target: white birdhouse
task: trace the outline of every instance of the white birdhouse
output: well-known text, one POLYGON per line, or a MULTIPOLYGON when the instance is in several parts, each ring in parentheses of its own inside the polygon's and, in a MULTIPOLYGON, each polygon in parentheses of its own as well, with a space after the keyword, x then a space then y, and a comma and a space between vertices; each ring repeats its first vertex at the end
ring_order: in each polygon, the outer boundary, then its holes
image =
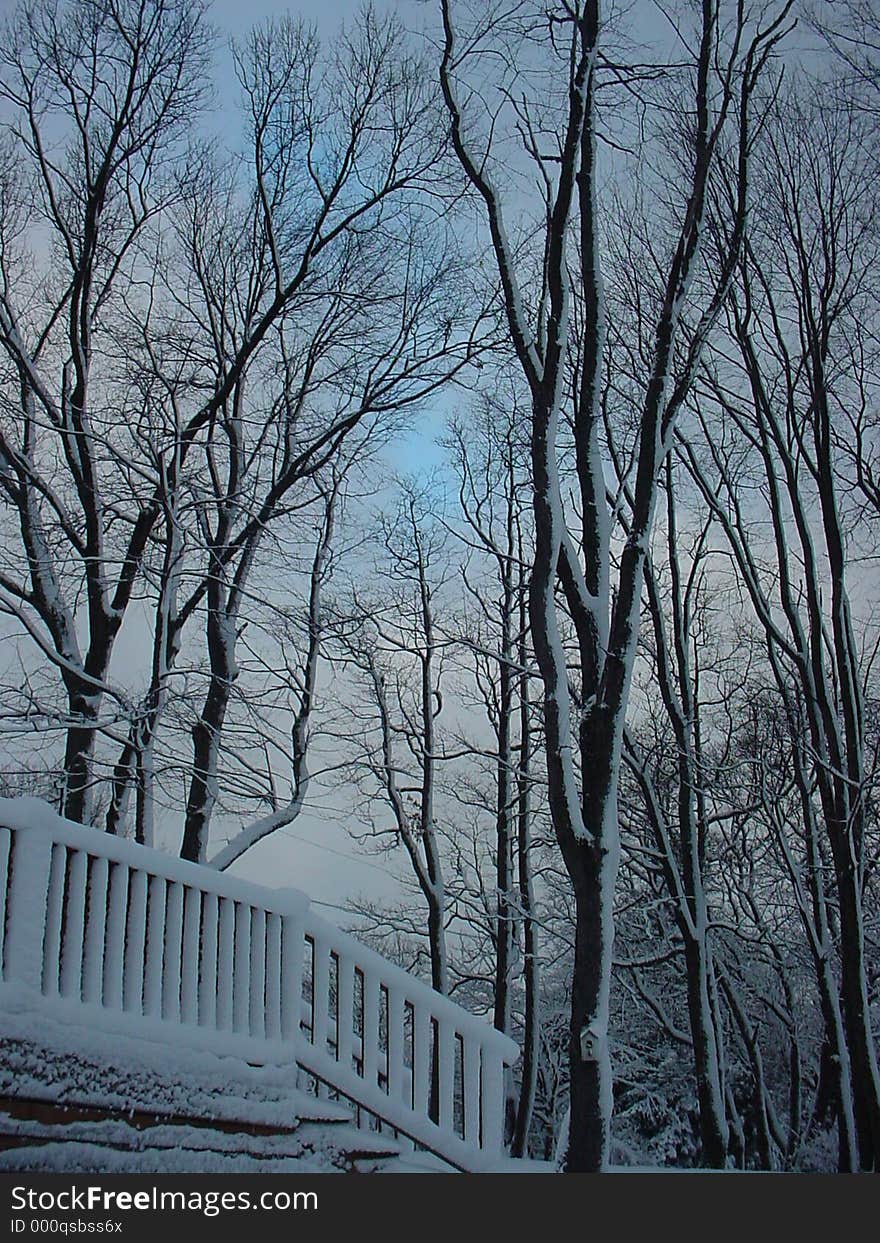
POLYGON ((603 1035, 595 1026, 587 1025, 580 1032, 580 1051, 582 1062, 595 1062, 599 1060, 604 1042, 603 1035))

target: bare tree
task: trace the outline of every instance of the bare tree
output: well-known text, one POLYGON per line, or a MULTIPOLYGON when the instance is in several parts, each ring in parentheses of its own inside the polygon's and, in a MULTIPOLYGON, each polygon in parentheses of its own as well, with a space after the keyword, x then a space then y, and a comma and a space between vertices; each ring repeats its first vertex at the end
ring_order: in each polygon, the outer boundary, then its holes
POLYGON ((800 1128, 803 1143, 811 1131, 836 1118, 838 1134, 838 1170, 849 1173, 856 1168, 857 1143, 851 1093, 851 1058, 841 1004, 835 955, 830 950, 838 939, 833 884, 828 882, 831 869, 812 786, 812 755, 797 685, 786 685, 784 696, 767 692, 774 673, 769 669, 741 713, 741 739, 739 748, 748 776, 748 788, 755 803, 754 820, 763 824, 777 847, 783 871, 780 883, 787 881, 791 889, 790 908, 802 926, 803 940, 813 971, 821 1021, 820 1042, 814 1099, 810 1114, 800 1128))
POLYGON ((662 291, 642 382, 642 397, 636 436, 630 524, 612 589, 612 531, 601 452, 601 390, 606 348, 602 280, 598 89, 604 67, 598 2, 495 10, 457 38, 453 3, 442 0, 443 42, 440 74, 454 145, 467 180, 483 206, 503 290, 511 345, 530 389, 535 558, 530 587, 531 631, 543 686, 549 795, 554 827, 576 897, 576 949, 572 983, 570 1045, 571 1114, 566 1170, 599 1170, 607 1161, 612 1089, 607 1037, 615 879, 620 855, 616 800, 624 721, 637 637, 645 553, 654 515, 658 475, 701 350, 726 296, 741 241, 751 143, 750 102, 772 52, 784 34, 789 5, 759 16, 750 28, 741 8, 726 28, 720 6, 709 0, 701 6, 690 67, 687 136, 688 165, 672 245, 662 264, 662 291), (541 203, 541 226, 532 255, 520 255, 507 228, 504 195, 495 177, 496 141, 511 113, 535 172, 541 203), (738 188, 723 228, 723 255, 686 336, 682 335, 704 239, 713 176, 730 142, 738 188), (573 412, 577 535, 569 529, 560 479, 559 423, 569 397, 573 412), (577 675, 583 701, 576 721, 572 719, 568 669, 556 594, 560 586, 577 635, 577 675), (491 53, 503 66, 495 100, 465 87, 468 73, 491 53), (542 112, 529 92, 528 69, 543 52, 542 78, 559 110, 542 112), (574 395, 570 393, 571 303, 574 292, 584 308, 574 395), (675 354, 685 341, 684 358, 677 367, 675 354))
POLYGON ((711 915, 704 876, 711 815, 715 812, 707 794, 709 764, 704 754, 700 625, 699 616, 705 595, 705 558, 711 523, 703 521, 684 552, 686 534, 680 528, 673 463, 668 457, 665 468, 665 519, 662 532, 662 554, 647 557, 645 575, 652 668, 651 685, 657 688, 674 740, 674 810, 672 814, 632 732, 624 737, 625 758, 641 791, 682 944, 687 983, 688 1011, 699 1105, 703 1158, 709 1166, 724 1168, 728 1156, 729 1134, 725 1105, 723 1039, 710 930, 711 915))
MULTIPOLYGON (((325 641, 324 593, 332 566, 333 541, 341 480, 337 475, 329 484, 322 497, 322 509, 317 528, 314 551, 308 577, 308 601, 305 619, 305 638, 303 654, 299 663, 287 658, 284 662, 288 696, 296 703, 291 713, 289 766, 290 770, 290 797, 273 801, 268 814, 249 823, 210 858, 210 865, 223 870, 263 838, 294 821, 302 811, 309 787, 309 741, 322 645, 325 641)), ((273 793, 272 765, 270 760, 266 766, 273 793)), ((258 739, 263 731, 257 728, 253 732, 258 739)), ((285 650, 283 634, 280 645, 285 650)))
MULTIPOLYGON (((143 0, 60 6, 41 0, 13 18, 4 47, 3 95, 12 115, 3 167, 0 337, 6 356, 0 483, 16 531, 2 582, 2 605, 41 660, 53 663, 66 703, 46 720, 66 733, 64 811, 76 820, 89 820, 88 795, 110 770, 107 828, 124 831, 131 790, 136 790, 136 835, 150 839, 157 748, 163 728, 181 725, 167 713, 184 648, 201 622, 209 676, 193 735, 183 852, 189 858, 206 858, 219 750, 234 682, 241 607, 277 529, 307 502, 320 505, 321 481, 355 429, 376 436, 468 362, 485 327, 473 306, 443 199, 434 189, 448 140, 435 124, 436 105, 398 24, 365 11, 329 52, 304 25, 286 20, 254 33, 235 54, 247 119, 246 160, 223 161, 203 147, 182 146, 200 105, 209 43, 199 6, 143 0), (117 638, 132 601, 150 616, 150 656, 137 691, 132 674, 112 665, 117 638), (36 239, 28 212, 50 239, 45 269, 32 278, 26 246, 36 239), (115 750, 115 760, 95 753, 99 732, 115 750)), ((189 647, 189 699, 201 663, 189 647)))
POLYGON ((750 601, 764 631, 770 663, 794 736, 807 729, 806 754, 794 769, 801 779, 806 841, 813 836, 812 815, 819 815, 831 854, 839 919, 840 997, 851 1064, 851 1085, 841 1084, 843 1110, 853 1109, 860 1168, 875 1168, 880 1130, 880 1079, 867 990, 864 901, 870 829, 869 793, 873 780, 866 743, 866 689, 877 641, 854 607, 850 581, 858 507, 853 508, 846 467, 850 459, 838 451, 839 413, 862 382, 850 375, 849 324, 860 319, 876 247, 871 183, 864 180, 864 149, 855 112, 829 114, 790 98, 779 110, 765 138, 773 176, 761 184, 763 209, 750 228, 729 313, 729 329, 736 356, 720 355, 701 389, 700 417, 705 449, 683 448, 686 462, 725 534, 750 601), (712 409, 721 410, 727 431, 719 437, 712 409), (755 493, 753 469, 759 471, 760 497, 755 493))
POLYGON ((508 401, 487 393, 471 419, 455 418, 445 441, 458 484, 459 520, 450 527, 465 552, 461 572, 467 605, 458 636, 480 723, 488 721, 491 741, 484 745, 472 739, 471 771, 459 788, 467 802, 493 819, 492 883, 488 885, 492 956, 494 961, 493 1016, 495 1027, 513 1035, 513 1007, 519 979, 523 975, 522 1030, 523 1048, 518 1099, 511 1103, 509 1126, 512 1151, 521 1157, 526 1150, 537 1082, 540 1017, 540 968, 533 879, 532 841, 534 748, 539 734, 529 688, 533 673, 527 611, 528 560, 531 546, 527 473, 527 447, 522 436, 522 416, 514 389, 508 401), (488 764, 493 770, 484 784, 481 769, 488 764))
POLYGON ((838 85, 845 86, 849 101, 875 115, 880 105, 880 17, 872 0, 835 0, 834 3, 818 3, 812 6, 811 16, 814 27, 834 54, 844 74, 838 85))
POLYGON ((444 708, 445 680, 448 674, 448 645, 438 632, 437 611, 449 573, 445 531, 430 518, 430 494, 404 483, 395 514, 380 521, 382 579, 388 584, 385 592, 357 590, 346 630, 340 641, 346 662, 359 671, 364 692, 363 704, 351 714, 361 722, 361 734, 355 768, 367 782, 367 799, 385 811, 371 836, 403 846, 426 911, 425 923, 432 986, 441 993, 450 992, 447 940, 448 907, 443 847, 443 826, 438 821, 437 797, 440 771, 451 756, 438 734, 438 720, 444 708))
POLYGON ((92 0, 78 5, 35 4, 20 8, 5 25, 0 56, 0 95, 10 112, 5 135, 7 158, 2 220, 0 343, 7 359, 0 438, 3 495, 18 525, 18 553, 0 581, 3 608, 57 670, 66 696, 63 808, 70 818, 87 820, 91 759, 115 641, 134 593, 148 534, 162 510, 158 499, 151 522, 133 516, 128 484, 144 458, 129 437, 117 435, 118 395, 101 388, 110 323, 118 305, 118 289, 137 268, 137 248, 144 233, 169 200, 169 167, 202 103, 208 41, 201 5, 153 0, 92 0), (30 228, 38 230, 53 258, 48 270, 28 260, 30 228))

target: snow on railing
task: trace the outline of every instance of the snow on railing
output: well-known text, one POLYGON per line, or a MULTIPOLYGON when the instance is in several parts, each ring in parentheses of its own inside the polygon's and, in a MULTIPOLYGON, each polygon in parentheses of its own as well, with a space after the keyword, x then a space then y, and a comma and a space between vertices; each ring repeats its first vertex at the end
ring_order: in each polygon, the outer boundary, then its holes
POLYGON ((306 897, 293 890, 273 891, 60 818, 40 799, 0 800, 0 980, 41 996, 41 1005, 106 1029, 167 1039, 170 1023, 181 1042, 258 1062, 290 1061, 413 1141, 465 1170, 489 1169, 502 1155, 503 1069, 519 1057, 516 1043, 312 912, 306 897))

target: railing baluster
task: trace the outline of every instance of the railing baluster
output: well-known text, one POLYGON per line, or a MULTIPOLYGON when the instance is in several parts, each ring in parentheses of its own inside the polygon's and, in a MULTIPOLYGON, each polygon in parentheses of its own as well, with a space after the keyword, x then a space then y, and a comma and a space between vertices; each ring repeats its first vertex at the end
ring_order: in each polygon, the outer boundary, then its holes
POLYGON ((316 935, 313 942, 313 974, 312 1009, 313 1045, 323 1053, 327 1047, 329 1012, 329 971, 330 949, 328 941, 324 936, 316 935))
POLYGON ((162 998, 162 1017, 170 1021, 179 1021, 181 1012, 181 968, 184 892, 182 885, 177 881, 169 883, 167 896, 165 934, 165 947, 162 998))
POLYGON ((404 1073, 404 993, 399 985, 393 984, 388 986, 387 1072, 388 1076, 388 1094, 395 1100, 403 1100, 404 1073))
POLYGON ((124 969, 126 913, 128 904, 129 868, 123 863, 112 863, 110 872, 107 921, 106 947, 103 974, 103 985, 104 1005, 115 1010, 122 1010, 124 1003, 124 969))
POLYGON ((354 965, 352 957, 348 954, 340 954, 337 961, 337 1060, 348 1071, 352 1066, 354 1031, 354 965))
POLYGON ((181 1018, 184 1023, 194 1025, 198 1023, 200 938, 202 892, 195 888, 187 888, 184 897, 183 934, 181 961, 181 1018))
POLYGON ((413 1107, 416 1112, 427 1114, 429 1102, 430 1082, 430 1072, 432 1052, 432 1034, 429 1010, 423 1003, 415 1002, 413 1009, 413 1107))
POLYGON ((463 1117, 464 1135, 465 1141, 480 1146, 480 1075, 481 1053, 480 1046, 473 1036, 465 1035, 463 1039, 462 1072, 463 1117))
POLYGON ((76 850, 69 857, 66 915, 63 923, 62 940, 61 992, 64 997, 81 999, 83 941, 84 943, 88 856, 85 851, 76 850))
POLYGON ((163 966, 165 939, 165 924, 167 893, 167 881, 162 877, 153 877, 150 881, 148 891, 147 922, 147 943, 145 961, 143 1006, 144 1014, 152 1018, 162 1018, 163 966))
POLYGON ((232 899, 220 898, 217 980, 217 1002, 216 1009, 218 1029, 228 1031, 233 1029, 233 975, 234 971, 235 903, 232 899))
POLYGON ((297 906, 294 910, 283 914, 281 932, 281 995, 280 999, 281 1017, 281 1035, 284 1040, 298 1042, 301 1037, 301 1028, 303 981, 303 968, 305 949, 303 922, 301 909, 297 906))
POLYGON ((266 1002, 265 995, 266 973, 266 912, 259 908, 254 908, 252 913, 251 930, 251 947, 249 968, 250 980, 249 1030, 251 1035, 259 1039, 264 1038, 266 1029, 266 1002))
POLYGON ((7 893, 10 877, 10 865, 13 837, 12 831, 0 825, 0 978, 2 978, 5 953, 5 944, 7 893))
POLYGON ((269 912, 266 921, 265 998, 265 1033, 267 1038, 274 1041, 282 1038, 281 989, 282 961, 282 916, 275 912, 269 912))
POLYGON ((380 1019, 379 1010, 379 980, 374 970, 367 967, 362 971, 364 984, 362 1056, 363 1060, 363 1079, 372 1087, 378 1084, 378 1050, 380 1019))
POLYGON ((88 1004, 100 1004, 102 1000, 103 982, 103 970, 109 875, 109 864, 107 858, 97 857, 90 860, 87 881, 87 911, 83 953, 83 1001, 88 1004))
POLYGON ((139 869, 131 873, 128 918, 126 922, 126 933, 124 995, 124 1007, 127 1012, 145 1013, 144 983, 149 894, 149 878, 146 872, 139 869))
POLYGON ((211 1029, 222 1026, 218 1018, 218 930, 220 901, 215 893, 205 892, 203 896, 203 905, 199 967, 198 1021, 201 1026, 211 1029))
POLYGON ((504 1102, 503 1079, 503 1061, 495 1051, 486 1047, 484 1042, 481 1052, 481 1131, 483 1151, 500 1156, 503 1146, 503 1106, 504 1102))
POLYGON ((51 840, 32 829, 17 832, 12 848, 11 881, 7 902, 4 953, 4 976, 38 993, 42 988, 46 913, 51 865, 51 840))
POLYGON ((47 903, 44 943, 42 988, 45 995, 57 995, 60 990, 63 921, 64 913, 64 898, 68 853, 64 846, 58 845, 52 847, 47 903))
POLYGON ((444 1017, 438 1020, 438 1124, 442 1130, 451 1131, 454 1124, 455 1032, 450 1020, 444 1017))
POLYGON ((251 937, 251 907, 245 903, 236 903, 233 984, 233 1030, 240 1034, 246 1034, 249 1028, 250 1014, 250 959, 251 937))

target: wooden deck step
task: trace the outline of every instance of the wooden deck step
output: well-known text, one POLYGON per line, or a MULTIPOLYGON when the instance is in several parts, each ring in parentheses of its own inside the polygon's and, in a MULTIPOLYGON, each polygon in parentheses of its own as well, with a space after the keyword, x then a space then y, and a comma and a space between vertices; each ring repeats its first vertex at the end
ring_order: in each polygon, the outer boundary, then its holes
POLYGON ((390 1135, 356 1128, 351 1110, 342 1104, 298 1091, 296 1066, 254 1067, 233 1058, 187 1054, 170 1058, 168 1051, 149 1042, 121 1042, 111 1057, 106 1047, 91 1053, 76 1031, 50 1031, 42 1039, 7 1030, 0 1041, 0 1171, 129 1172, 367 1172, 400 1155, 401 1145, 390 1135))

